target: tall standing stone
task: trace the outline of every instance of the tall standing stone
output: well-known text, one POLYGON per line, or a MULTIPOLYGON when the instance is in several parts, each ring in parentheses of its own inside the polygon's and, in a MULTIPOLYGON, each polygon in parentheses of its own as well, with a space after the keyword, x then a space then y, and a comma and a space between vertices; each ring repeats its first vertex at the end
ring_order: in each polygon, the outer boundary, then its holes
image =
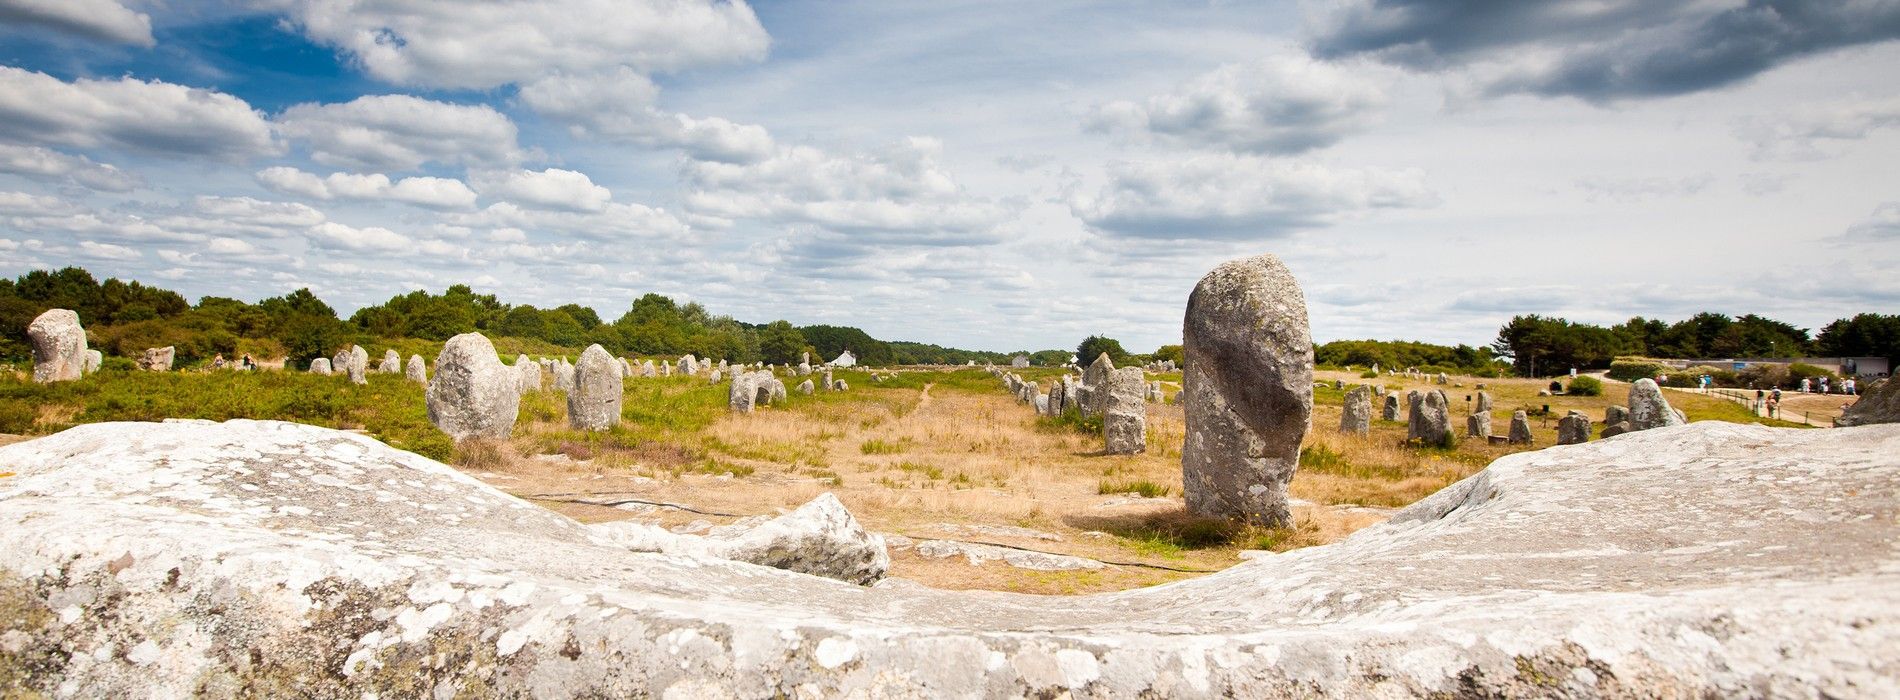
POLYGON ((1339 433, 1363 436, 1368 436, 1372 412, 1371 398, 1373 393, 1371 387, 1362 385, 1355 387, 1346 393, 1342 410, 1341 422, 1339 428, 1339 433))
POLYGON ((175 346, 167 346, 162 348, 150 348, 144 351, 137 363, 140 370, 153 371, 168 371, 172 369, 175 358, 175 346))
POLYGON ((32 347, 34 362, 33 380, 42 383, 76 380, 86 374, 87 352, 87 339, 76 312, 64 309, 49 309, 38 316, 29 324, 27 331, 32 347))
POLYGON ((1189 510, 1199 515, 1234 518, 1271 528, 1290 522, 1285 490, 1297 466, 1301 442, 1310 424, 1313 378, 1313 351, 1303 295, 1292 274, 1274 255, 1263 255, 1223 263, 1200 280, 1189 298, 1184 319, 1184 388, 1177 401, 1184 406, 1186 435, 1182 453, 1184 497, 1189 510))
POLYGON ((403 372, 403 366, 401 356, 393 349, 386 349, 385 354, 382 359, 377 370, 379 373, 396 374, 403 372))
POLYGON ((1102 415, 1108 399, 1106 389, 1116 367, 1106 352, 1100 354, 1083 373, 1081 393, 1083 415, 1089 417, 1102 415))
POLYGON ((449 339, 435 361, 436 374, 429 382, 426 394, 426 405, 431 422, 456 441, 472 437, 506 438, 510 435, 518 414, 520 394, 519 372, 502 363, 490 341, 480 333, 465 333, 449 339))
POLYGON ((1635 431, 1678 425, 1685 423, 1668 403, 1658 385, 1652 379, 1642 378, 1633 383, 1629 392, 1628 405, 1628 421, 1630 430, 1635 431))
POLYGON ((407 379, 427 385, 427 372, 424 360, 419 355, 413 354, 408 359, 405 369, 405 375, 407 379))
POLYGON ((1384 396, 1381 419, 1388 421, 1396 421, 1400 419, 1400 414, 1399 399, 1397 393, 1389 393, 1384 396))
POLYGON ((1145 381, 1140 367, 1128 367, 1116 370, 1111 374, 1106 389, 1107 400, 1104 407, 1103 420, 1106 451, 1111 454, 1135 454, 1145 450, 1145 431, 1146 403, 1144 399, 1145 381))
POLYGON ((606 430, 620 423, 625 366, 598 344, 592 344, 581 354, 579 364, 573 367, 573 385, 567 396, 569 422, 574 429, 589 431, 606 430))
POLYGON ((362 385, 367 384, 368 352, 360 346, 352 345, 349 351, 350 366, 348 376, 350 381, 355 384, 362 385))
POLYGON ((1589 441, 1592 429, 1590 419, 1586 414, 1572 409, 1565 417, 1559 420, 1557 427, 1558 435, 1557 444, 1561 445, 1580 444, 1589 441))
POLYGON ((1508 435, 1508 444, 1522 444, 1527 445, 1532 444, 1533 440, 1527 413, 1521 409, 1513 412, 1508 435))

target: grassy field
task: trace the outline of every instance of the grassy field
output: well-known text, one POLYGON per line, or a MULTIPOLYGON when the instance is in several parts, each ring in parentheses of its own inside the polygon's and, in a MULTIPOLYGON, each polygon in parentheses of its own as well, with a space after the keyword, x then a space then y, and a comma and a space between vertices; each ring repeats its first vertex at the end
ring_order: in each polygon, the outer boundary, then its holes
MULTIPOLYGON (((739 416, 726 412, 726 387, 697 376, 627 380, 623 425, 602 433, 568 429, 564 396, 551 390, 527 395, 512 439, 452 444, 427 422, 422 387, 395 375, 371 375, 369 386, 354 386, 341 378, 282 372, 147 373, 110 369, 77 381, 41 387, 16 373, 0 378, 0 433, 45 434, 79 423, 115 420, 274 418, 363 431, 393 445, 450 462, 502 489, 585 521, 637 518, 672 526, 722 524, 744 516, 785 512, 824 492, 834 492, 872 530, 914 538, 978 541, 1093 558, 1119 564, 1086 571, 1038 571, 921 557, 905 547, 893 551, 893 574, 933 586, 1066 594, 1146 586, 1231 566, 1245 550, 1282 550, 1334 541, 1523 447, 1463 439, 1450 449, 1403 446, 1404 423, 1375 420, 1369 437, 1337 434, 1343 391, 1317 388, 1313 422, 1290 493, 1296 498, 1294 526, 1271 531, 1188 516, 1180 499, 1179 451, 1185 434, 1181 409, 1171 403, 1149 405, 1148 451, 1132 456, 1104 455, 1097 423, 1041 418, 1006 393, 1001 381, 978 369, 912 369, 889 373, 882 383, 861 369, 836 372, 853 387, 848 393, 791 394, 787 403, 739 416)), ((1457 378, 1448 391, 1458 433, 1480 381, 1494 397, 1494 431, 1502 435, 1515 408, 1550 415, 1533 418, 1534 449, 1554 444, 1556 418, 1575 408, 1600 421, 1606 406, 1626 401, 1626 386, 1610 382, 1599 397, 1536 396, 1544 381, 1457 378)), ((1784 423, 1757 418, 1740 404, 1672 392, 1668 398, 1695 420, 1784 423)), ((1430 383, 1385 376, 1378 383, 1401 393, 1430 383)), ((1317 380, 1364 383, 1355 372, 1319 372, 1317 380)), ((1179 372, 1157 376, 1171 402, 1179 387, 1179 372)), ((1057 370, 1029 369, 1018 373, 1047 385, 1057 370)))

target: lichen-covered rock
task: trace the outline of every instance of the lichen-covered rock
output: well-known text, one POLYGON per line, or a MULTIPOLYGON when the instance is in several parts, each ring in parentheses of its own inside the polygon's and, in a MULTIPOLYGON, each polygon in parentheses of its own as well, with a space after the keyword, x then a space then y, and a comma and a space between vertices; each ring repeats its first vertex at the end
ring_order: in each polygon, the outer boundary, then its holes
POLYGON ((591 525, 600 541, 634 551, 700 556, 744 562, 865 585, 883 578, 891 563, 883 538, 864 529, 835 496, 826 492, 787 515, 715 528, 703 536, 677 534, 657 526, 622 521, 591 525))
POLYGON ((1162 586, 1089 596, 1027 596, 894 585, 870 587, 707 556, 633 552, 602 531, 515 499, 441 464, 351 433, 283 422, 92 424, 0 448, 0 532, 0 671, 15 694, 86 697, 282 694, 321 697, 497 696, 502 697, 1291 697, 1893 697, 1900 694, 1900 528, 1892 495, 1900 485, 1900 425, 1796 431, 1710 421, 1501 458, 1485 470, 1337 543, 1260 557, 1215 574, 1162 586))
POLYGON ((1900 384, 1889 378, 1878 380, 1866 387, 1863 393, 1847 411, 1836 421, 1836 425, 1843 427, 1887 423, 1900 423, 1900 384))
POLYGON ((1225 262, 1206 275, 1191 293, 1184 318, 1184 388, 1178 400, 1184 406, 1186 435, 1182 452, 1184 496, 1189 509, 1196 514, 1239 519, 1273 528, 1287 524, 1286 487, 1296 469, 1301 441, 1311 421, 1313 352, 1303 295, 1289 270, 1272 254, 1225 262))
POLYGON ((1345 394, 1339 433, 1363 436, 1368 435, 1372 413, 1371 399, 1372 395, 1372 387, 1361 385, 1353 388, 1345 394))
POLYGON ((418 355, 412 354, 407 361, 404 372, 405 376, 408 380, 427 385, 427 371, 425 361, 418 355))
POLYGON ((1533 443, 1533 438, 1526 411, 1516 409, 1513 413, 1509 428, 1507 440, 1509 444, 1523 444, 1527 445, 1533 443))
POLYGON ((1106 389, 1116 368, 1108 353, 1104 352, 1099 354, 1082 374, 1080 393, 1082 414, 1086 417, 1093 417, 1102 415, 1108 399, 1106 389))
POLYGON ((324 375, 329 375, 333 373, 333 369, 329 358, 316 358, 311 360, 308 369, 309 373, 324 375))
POLYGON ((757 388, 754 377, 748 373, 739 372, 732 375, 728 389, 728 405, 729 411, 737 413, 749 413, 753 411, 756 400, 757 388))
POLYGON ((1635 381, 1630 388, 1628 399, 1628 422, 1631 430, 1637 431, 1682 424, 1686 422, 1668 403, 1659 386, 1652 379, 1644 378, 1635 381))
POLYGON ((137 361, 137 365, 141 370, 150 371, 168 371, 172 369, 176 354, 174 345, 160 348, 149 348, 145 350, 137 361))
POLYGON ((625 368, 599 344, 592 344, 584 351, 573 371, 573 388, 567 395, 569 423, 573 428, 585 431, 606 430, 620 423, 621 418, 625 368))
POLYGON ((1490 413, 1475 413, 1467 416, 1467 437, 1483 440, 1488 440, 1492 433, 1492 419, 1490 413))
POLYGON ((85 375, 88 354, 87 339, 76 312, 65 309, 49 309, 38 316, 29 324, 27 331, 34 359, 33 380, 40 383, 76 380, 85 375))
POLYGON ((1145 381, 1140 367, 1127 367, 1114 370, 1102 390, 1106 397, 1103 416, 1105 451, 1110 454, 1135 454, 1146 450, 1146 404, 1144 398, 1145 381))
POLYGON ((425 393, 427 409, 431 422, 456 441, 472 437, 506 438, 510 435, 518 415, 520 395, 520 372, 501 362, 490 341, 480 333, 468 333, 451 337, 435 361, 435 376, 430 379, 425 393))
POLYGON ((1408 419, 1408 440, 1417 440, 1426 445, 1447 447, 1454 443, 1449 418, 1449 399, 1443 390, 1433 389, 1421 394, 1412 394, 1411 410, 1408 419))
POLYGON ((1592 424, 1589 417, 1580 411, 1570 410, 1566 416, 1558 421, 1557 429, 1558 433, 1557 444, 1562 445, 1580 444, 1589 441, 1592 429, 1592 424))

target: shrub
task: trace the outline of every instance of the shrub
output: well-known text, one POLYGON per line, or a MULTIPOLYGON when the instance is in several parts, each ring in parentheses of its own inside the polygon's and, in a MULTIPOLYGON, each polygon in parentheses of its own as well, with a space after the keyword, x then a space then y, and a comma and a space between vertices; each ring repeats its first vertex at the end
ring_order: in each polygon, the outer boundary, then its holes
POLYGON ((1593 376, 1578 376, 1572 380, 1566 390, 1566 395, 1585 396, 1598 396, 1602 394, 1602 383, 1593 376))
POLYGON ((1665 372, 1666 368, 1659 363, 1638 359, 1618 359, 1611 363, 1607 376, 1618 381, 1633 382, 1639 379, 1648 378, 1653 379, 1665 372))
POLYGON ((1788 366, 1776 364, 1757 364, 1746 367, 1736 375, 1738 384, 1744 388, 1753 388, 1766 389, 1778 387, 1798 385, 1799 380, 1793 378, 1788 366))
POLYGON ((1832 382, 1839 379, 1834 373, 1820 367, 1803 363, 1793 363, 1787 367, 1788 377, 1786 386, 1797 386, 1802 379, 1816 380, 1822 378, 1827 378, 1832 382))

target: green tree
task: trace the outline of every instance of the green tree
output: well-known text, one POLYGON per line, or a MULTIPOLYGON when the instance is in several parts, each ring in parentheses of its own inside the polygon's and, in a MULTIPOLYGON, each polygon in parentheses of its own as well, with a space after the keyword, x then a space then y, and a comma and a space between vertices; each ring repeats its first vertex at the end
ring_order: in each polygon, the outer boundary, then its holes
POLYGON ((806 345, 805 336, 788 321, 778 320, 766 325, 758 334, 758 345, 760 358, 763 362, 785 365, 794 364, 793 360, 798 360, 806 345))
POLYGON ((1094 362, 1099 355, 1107 353, 1111 361, 1120 366, 1128 364, 1129 359, 1128 354, 1117 340, 1097 335, 1091 335, 1079 344, 1076 353, 1077 362, 1085 367, 1094 362))

